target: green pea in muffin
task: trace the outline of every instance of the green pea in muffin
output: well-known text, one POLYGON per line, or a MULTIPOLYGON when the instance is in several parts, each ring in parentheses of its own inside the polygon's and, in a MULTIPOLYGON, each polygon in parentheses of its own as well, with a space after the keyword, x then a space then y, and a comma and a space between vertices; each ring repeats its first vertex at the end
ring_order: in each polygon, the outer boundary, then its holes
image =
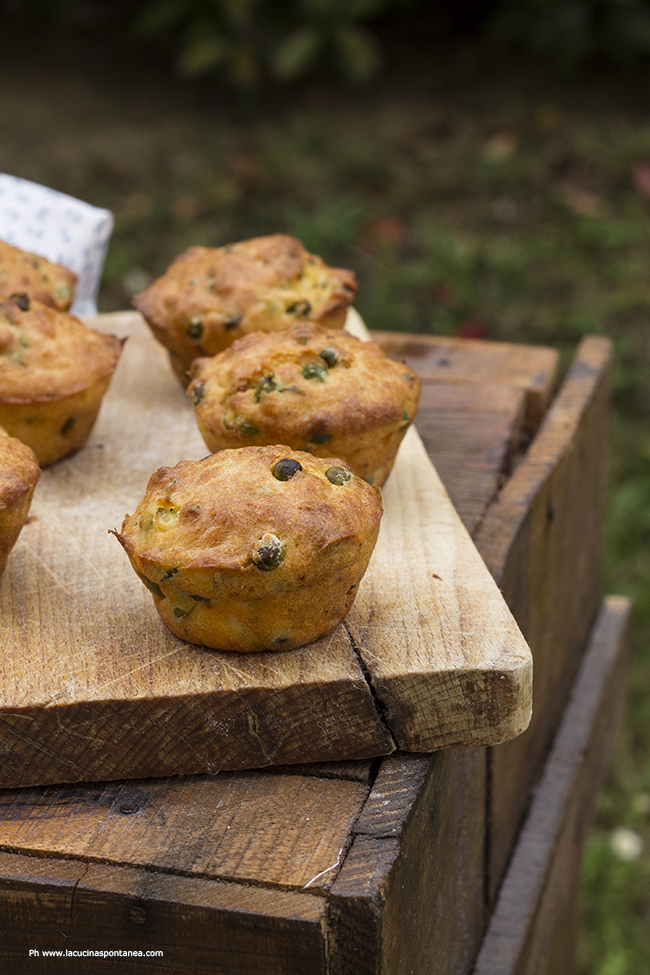
POLYGON ((4 571, 8 557, 27 519, 35 487, 40 477, 40 468, 34 453, 29 447, 10 435, 0 426, 0 575, 4 571))
POLYGON ((199 461, 184 461, 172 468, 161 468, 151 477, 144 497, 116 534, 138 576, 151 592, 157 611, 168 628, 181 639, 216 649, 243 652, 294 649, 332 631, 348 614, 376 543, 382 512, 381 493, 351 472, 341 460, 317 458, 282 445, 226 450, 199 461))
POLYGON ((249 444, 285 443, 297 450, 306 450, 318 456, 336 456, 342 458, 358 476, 380 487, 389 475, 400 444, 416 413, 421 387, 416 375, 402 364, 387 359, 378 343, 364 342, 342 330, 333 331, 314 323, 300 323, 281 333, 255 333, 241 339, 219 355, 194 361, 188 393, 195 407, 198 426, 207 445, 212 452, 249 444))
POLYGON ((46 466, 81 448, 90 434, 121 353, 122 344, 117 338, 93 331, 72 315, 49 307, 22 294, 0 301, 0 423, 13 436, 21 440, 33 449, 41 466, 46 466))
POLYGON ((349 306, 358 290, 352 271, 328 267, 320 257, 308 253, 298 239, 282 234, 274 234, 216 248, 192 247, 176 259, 163 276, 133 300, 158 340, 167 348, 173 368, 180 380, 187 385, 189 367, 195 358, 217 354, 250 331, 280 331, 300 320, 318 321, 330 328, 343 327, 349 306))

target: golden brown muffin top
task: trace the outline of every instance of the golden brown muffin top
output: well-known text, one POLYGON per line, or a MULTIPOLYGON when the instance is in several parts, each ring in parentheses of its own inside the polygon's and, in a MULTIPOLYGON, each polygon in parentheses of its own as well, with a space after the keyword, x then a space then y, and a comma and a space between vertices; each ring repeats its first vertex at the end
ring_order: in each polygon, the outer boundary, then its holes
POLYGON ((40 477, 40 468, 33 450, 16 438, 9 435, 4 428, 0 426, 0 512, 15 502, 34 486, 40 477))
POLYGON ((169 349, 175 350, 171 338, 175 334, 196 342, 196 356, 214 354, 242 334, 253 329, 270 330, 291 325, 297 318, 319 320, 349 306, 357 291, 356 279, 351 271, 328 267, 320 257, 310 254, 297 239, 285 234, 273 234, 215 248, 193 246, 175 260, 164 275, 134 299, 134 304, 152 325, 166 333, 169 349))
POLYGON ((200 461, 183 461, 172 468, 161 467, 150 479, 145 495, 132 516, 127 515, 117 537, 148 579, 170 583, 201 597, 214 597, 222 583, 231 584, 235 576, 240 594, 249 599, 272 588, 291 588, 318 577, 320 563, 337 543, 346 541, 358 549, 369 534, 376 532, 383 511, 380 492, 350 472, 348 466, 336 459, 324 459, 280 445, 223 450, 200 461))
POLYGON ((110 376, 119 359, 122 343, 116 337, 104 335, 88 328, 78 319, 65 312, 48 307, 23 295, 0 301, 0 401, 17 403, 53 400, 74 394, 110 376))
POLYGON ((0 295, 10 296, 16 293, 24 293, 42 303, 60 310, 67 310, 73 302, 77 277, 75 273, 61 264, 53 263, 38 255, 20 249, 0 240, 0 295))
POLYGON ((221 410, 223 426, 254 438, 258 434, 267 435, 279 427, 291 438, 307 435, 311 442, 323 444, 334 430, 357 434, 390 423, 410 423, 415 414, 420 390, 419 380, 408 367, 388 359, 378 343, 362 341, 342 330, 328 330, 316 323, 298 323, 282 333, 253 333, 239 340, 217 356, 195 360, 191 372, 192 380, 187 391, 199 415, 221 410))

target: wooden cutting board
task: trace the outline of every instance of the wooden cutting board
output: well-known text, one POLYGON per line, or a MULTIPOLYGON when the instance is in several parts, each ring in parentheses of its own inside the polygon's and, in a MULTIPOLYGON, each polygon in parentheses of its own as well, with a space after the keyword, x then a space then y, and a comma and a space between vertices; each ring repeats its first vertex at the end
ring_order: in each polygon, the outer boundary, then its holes
MULTIPOLYGON (((378 543, 350 616, 334 633, 294 652, 243 655, 218 652, 182 642, 167 631, 110 529, 119 528, 126 513, 133 511, 153 470, 207 454, 189 401, 172 374, 164 351, 135 312, 99 316, 91 325, 129 340, 87 448, 42 473, 29 520, 0 579, 0 787, 157 776, 372 757, 396 750, 429 752, 442 747, 492 744, 520 735, 530 720, 532 659, 521 633, 451 503, 414 428, 409 431, 383 493, 385 513, 378 543)), ((363 323, 351 312, 348 327, 363 335, 363 323)))

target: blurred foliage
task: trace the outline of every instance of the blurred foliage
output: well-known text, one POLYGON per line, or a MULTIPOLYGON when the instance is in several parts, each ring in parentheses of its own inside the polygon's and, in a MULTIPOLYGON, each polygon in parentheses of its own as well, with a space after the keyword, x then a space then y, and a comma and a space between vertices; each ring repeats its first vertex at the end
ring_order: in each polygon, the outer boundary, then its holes
POLYGON ((380 63, 379 43, 364 25, 391 7, 404 6, 404 0, 294 0, 281 4, 268 0, 148 0, 136 15, 132 26, 137 35, 149 38, 155 37, 173 41, 176 69, 181 76, 190 78, 221 70, 240 88, 256 87, 269 77, 278 82, 291 82, 319 64, 326 64, 330 73, 341 73, 351 81, 365 81, 376 74, 380 63))
POLYGON ((390 12, 405 13, 425 4, 424 0, 288 0, 280 4, 271 0, 112 0, 3 0, 0 9, 7 15, 32 17, 43 21, 93 29, 111 23, 120 25, 132 33, 133 39, 155 44, 169 57, 178 75, 187 80, 214 74, 242 89, 258 88, 267 82, 288 83, 319 70, 327 77, 342 77, 353 83, 364 82, 376 76, 382 64, 381 43, 371 26, 380 16, 390 12))
POLYGON ((585 928, 597 933, 597 937, 583 937, 579 970, 582 975, 642 975, 650 970, 650 950, 647 937, 647 900, 650 883, 649 861, 635 862, 622 862, 615 857, 606 833, 598 832, 591 837, 586 847, 584 862, 584 906, 585 928))
POLYGON ((613 62, 625 66, 647 57, 650 52, 650 3, 646 0, 498 0, 488 31, 493 40, 547 58, 559 69, 565 71, 576 71, 594 56, 604 57, 613 62))
POLYGON ((482 36, 498 48, 512 48, 541 57, 561 72, 576 73, 589 62, 603 58, 624 67, 644 61, 650 54, 650 0, 460 0, 452 5, 440 0, 284 0, 283 4, 269 0, 0 0, 0 14, 97 32, 111 26, 130 35, 132 40, 161 52, 180 77, 189 80, 212 76, 244 90, 258 90, 268 83, 287 84, 309 77, 334 78, 354 83, 364 83, 378 76, 397 33, 414 37, 433 22, 438 44, 463 35, 482 36))

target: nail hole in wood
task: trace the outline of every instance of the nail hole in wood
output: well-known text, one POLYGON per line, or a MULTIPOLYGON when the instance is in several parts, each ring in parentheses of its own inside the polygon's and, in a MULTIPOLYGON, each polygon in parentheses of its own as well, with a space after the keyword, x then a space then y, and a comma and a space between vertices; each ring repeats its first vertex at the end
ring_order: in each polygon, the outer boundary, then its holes
POLYGON ((124 804, 119 807, 119 812, 122 814, 127 815, 135 813, 139 811, 139 806, 132 804, 124 804))
POLYGON ((144 924, 147 919, 147 915, 145 909, 139 905, 134 905, 129 912, 129 916, 132 922, 136 924, 144 924))

